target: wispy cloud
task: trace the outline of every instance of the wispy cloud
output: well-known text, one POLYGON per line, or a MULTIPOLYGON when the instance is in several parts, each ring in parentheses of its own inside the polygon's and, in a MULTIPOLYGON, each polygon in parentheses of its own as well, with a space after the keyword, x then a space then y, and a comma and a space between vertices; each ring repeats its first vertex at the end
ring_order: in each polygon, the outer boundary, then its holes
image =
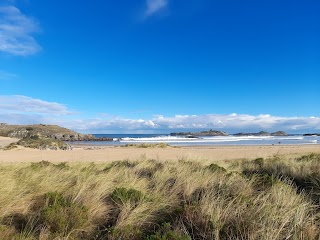
POLYGON ((146 4, 145 17, 149 17, 153 15, 166 8, 168 4, 168 0, 146 0, 146 4))
POLYGON ((17 77, 17 75, 6 71, 0 70, 0 81, 3 80, 11 80, 17 77))
POLYGON ((243 131, 261 131, 259 130, 274 131, 283 130, 291 133, 305 131, 320 131, 320 117, 286 117, 266 115, 229 114, 207 114, 205 115, 178 115, 170 117, 166 117, 161 115, 156 116, 150 119, 130 119, 117 117, 109 119, 103 119, 83 120, 72 127, 85 132, 107 132, 111 131, 116 132, 133 132, 137 131, 158 132, 187 131, 194 131, 212 129, 223 130, 231 133, 243 131))
POLYGON ((73 111, 69 110, 64 104, 54 102, 50 102, 25 96, 0 96, 0 122, 20 124, 42 123, 47 124, 56 124, 82 132, 93 133, 136 133, 140 132, 159 133, 167 133, 177 131, 195 131, 213 129, 226 131, 230 133, 241 132, 241 131, 248 132, 264 130, 269 131, 274 131, 283 130, 290 133, 313 132, 320 132, 320 117, 313 117, 299 116, 295 117, 273 116, 269 114, 252 115, 246 114, 214 114, 192 115, 181 115, 169 116, 157 115, 151 118, 143 119, 136 119, 117 117, 110 115, 101 116, 93 119, 81 118, 73 111))
POLYGON ((57 116, 66 115, 71 113, 65 105, 54 102, 50 102, 25 96, 18 95, 8 96, 0 96, 0 111, 3 115, 1 116, 13 114, 24 115, 28 115, 37 114, 35 115, 44 114, 50 116, 54 115, 57 116))
POLYGON ((171 117, 158 116, 152 120, 158 125, 159 125, 169 129, 207 129, 211 128, 218 129, 241 130, 251 130, 275 130, 280 129, 292 131, 308 129, 320 129, 320 117, 288 117, 274 116, 267 114, 256 115, 240 114, 234 114, 218 114, 196 115, 178 115, 171 117))
POLYGON ((25 15, 17 8, 13 6, 0 6, 0 51, 14 55, 25 56, 34 54, 40 50, 41 48, 33 36, 33 34, 39 31, 39 27, 36 21, 32 18, 25 15))

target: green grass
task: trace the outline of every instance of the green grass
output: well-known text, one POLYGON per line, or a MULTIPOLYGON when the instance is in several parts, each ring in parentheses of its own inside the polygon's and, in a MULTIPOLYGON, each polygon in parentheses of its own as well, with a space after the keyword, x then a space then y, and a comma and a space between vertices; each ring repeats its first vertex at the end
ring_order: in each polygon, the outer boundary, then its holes
POLYGON ((312 154, 294 159, 277 158, 218 162, 184 160, 174 161, 165 161, 145 159, 119 161, 107 164, 77 163, 70 165, 66 163, 55 164, 45 161, 29 164, 0 164, 0 239, 112 239, 179 240, 202 239, 320 239, 320 209, 319 205, 320 187, 320 154, 312 154))
POLYGON ((48 192, 38 201, 42 201, 42 205, 38 211, 40 224, 47 227, 49 231, 53 234, 57 234, 58 236, 62 233, 63 235, 67 234, 71 231, 76 229, 80 229, 88 222, 87 209, 83 206, 74 203, 70 197, 64 197, 61 193, 55 192, 48 192))
POLYGON ((123 205, 127 203, 128 202, 130 202, 134 204, 138 204, 139 201, 143 199, 143 195, 142 192, 134 189, 127 189, 123 187, 119 188, 117 188, 112 192, 111 197, 111 198, 115 203, 123 205))

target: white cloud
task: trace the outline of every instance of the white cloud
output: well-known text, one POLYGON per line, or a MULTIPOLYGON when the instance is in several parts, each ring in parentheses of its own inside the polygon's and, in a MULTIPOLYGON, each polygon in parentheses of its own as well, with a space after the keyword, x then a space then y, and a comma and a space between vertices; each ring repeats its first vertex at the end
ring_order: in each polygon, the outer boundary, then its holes
POLYGON ((48 124, 56 124, 82 132, 91 133, 147 133, 145 132, 167 133, 177 131, 197 131, 213 129, 226 131, 230 133, 241 132, 254 132, 263 130, 268 131, 275 131, 282 130, 290 133, 313 132, 320 132, 320 117, 314 116, 287 117, 279 116, 273 116, 269 114, 254 115, 244 114, 214 114, 192 115, 177 115, 173 116, 155 115, 154 117, 145 119, 134 119, 119 117, 115 117, 111 115, 104 115, 94 119, 89 119, 81 118, 62 104, 54 102, 50 102, 19 95, 17 96, 0 96, 0 122, 23 124, 41 123, 48 124))
POLYGON ((17 8, 13 6, 0 6, 0 51, 14 55, 25 56, 34 54, 40 50, 41 48, 34 38, 33 34, 39 31, 39 26, 35 20, 25 15, 17 8))
POLYGON ((230 114, 209 114, 205 115, 179 115, 168 117, 158 115, 151 119, 130 119, 117 117, 108 119, 90 119, 74 122, 63 122, 69 127, 83 132, 100 133, 112 132, 116 133, 127 132, 131 133, 138 132, 161 132, 166 133, 176 131, 195 131, 213 129, 226 131, 230 133, 241 132, 243 131, 247 132, 262 131, 260 130, 273 131, 283 130, 290 133, 312 131, 317 131, 320 127, 320 118, 316 117, 312 118, 308 117, 287 117, 273 116, 268 114, 264 115, 230 114))
POLYGON ((37 115, 41 114, 58 116, 62 115, 66 115, 71 113, 66 106, 55 102, 49 102, 38 99, 31 98, 26 96, 16 95, 11 96, 0 96, 0 113, 2 113, 2 116, 6 114, 9 115, 29 115, 33 114, 37 115))
POLYGON ((166 8, 168 4, 168 0, 146 0, 146 5, 145 16, 148 17, 153 15, 162 10, 166 8))

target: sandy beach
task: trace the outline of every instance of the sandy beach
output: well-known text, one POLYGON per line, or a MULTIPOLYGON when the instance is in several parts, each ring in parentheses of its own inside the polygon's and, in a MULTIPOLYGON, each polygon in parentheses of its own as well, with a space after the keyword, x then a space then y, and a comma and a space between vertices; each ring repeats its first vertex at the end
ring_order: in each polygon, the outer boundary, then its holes
MULTIPOLYGON (((16 149, 6 151, 0 150, 0 162, 36 162, 44 160, 52 162, 103 162, 128 159, 133 160, 140 159, 141 157, 150 159, 171 160, 183 159, 206 160, 224 160, 241 159, 245 158, 252 159, 260 157, 264 158, 276 155, 296 156, 311 153, 320 153, 320 145, 276 145, 274 146, 201 146, 185 147, 149 148, 123 147, 106 146, 106 147, 83 146, 79 147, 74 147, 73 150, 64 151, 60 150, 46 150, 28 149, 20 147, 16 149)), ((16 139, 6 138, 0 137, 0 145, 4 146, 12 142, 16 141, 16 139)))

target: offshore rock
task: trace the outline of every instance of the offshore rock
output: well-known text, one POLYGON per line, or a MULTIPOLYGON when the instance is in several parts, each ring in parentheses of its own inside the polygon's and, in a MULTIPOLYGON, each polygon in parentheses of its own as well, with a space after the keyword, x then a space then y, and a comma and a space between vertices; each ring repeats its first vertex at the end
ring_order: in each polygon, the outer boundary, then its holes
POLYGON ((288 134, 286 132, 282 131, 278 131, 270 134, 272 135, 270 136, 288 136, 288 134))
POLYGON ((287 133, 283 131, 279 131, 272 133, 267 132, 265 131, 261 131, 257 133, 238 133, 233 135, 236 136, 288 136, 288 134, 287 133))
POLYGON ((197 137, 202 136, 228 136, 228 133, 221 131, 219 131, 213 130, 212 129, 208 131, 196 132, 178 132, 170 133, 171 136, 193 136, 197 137))
POLYGON ((233 135, 235 136, 270 136, 271 134, 267 132, 263 131, 261 131, 257 133, 237 133, 233 135))

